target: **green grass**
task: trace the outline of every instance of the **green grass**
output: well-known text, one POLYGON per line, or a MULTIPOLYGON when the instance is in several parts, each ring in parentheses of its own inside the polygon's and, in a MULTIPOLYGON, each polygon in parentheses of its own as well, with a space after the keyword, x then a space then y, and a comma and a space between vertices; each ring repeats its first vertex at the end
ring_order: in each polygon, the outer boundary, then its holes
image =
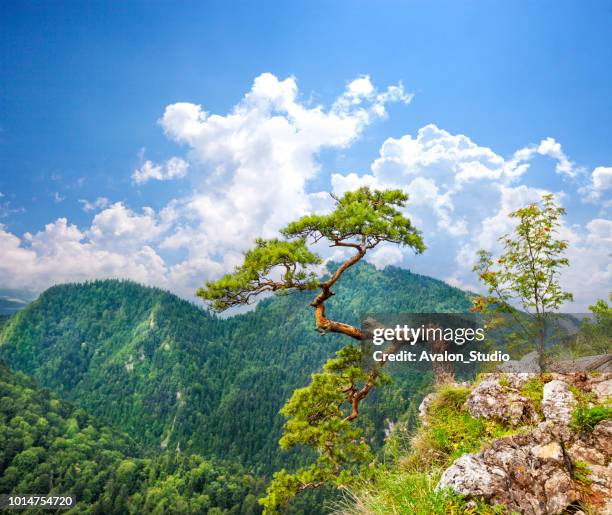
POLYGON ((534 377, 528 381, 521 387, 520 391, 521 395, 530 399, 537 413, 541 416, 543 416, 542 410, 542 406, 544 383, 543 379, 540 377, 534 377))
POLYGON ((590 404, 597 404, 597 397, 594 393, 586 391, 574 385, 569 384, 569 389, 573 395, 577 402, 579 406, 586 406, 590 404))
POLYGON ((592 431, 598 423, 604 420, 612 418, 612 408, 610 405, 598 404, 590 406, 579 404, 573 411, 570 423, 570 427, 573 431, 582 433, 592 431))
POLYGON ((443 386, 438 391, 438 395, 429 408, 426 424, 422 426, 413 440, 411 452, 403 460, 425 467, 433 466, 447 467, 456 459, 466 453, 476 452, 493 439, 512 434, 517 431, 498 421, 472 417, 464 406, 465 401, 470 392, 470 388, 460 387, 443 386))
POLYGON ((463 406, 471 389, 463 387, 441 386, 430 406, 425 424, 421 426, 411 440, 408 449, 399 450, 391 466, 379 467, 375 474, 373 483, 364 483, 362 488, 342 505, 339 512, 346 514, 413 514, 417 515, 436 514, 490 514, 504 513, 503 507, 492 507, 481 501, 468 504, 464 498, 450 491, 442 492, 434 490, 442 471, 453 463, 455 459, 466 453, 477 452, 493 439, 514 434, 517 430, 496 421, 473 418, 463 406))
POLYGON ((578 483, 583 486, 588 487, 591 483, 590 474, 592 472, 587 463, 578 460, 573 463, 572 478, 578 483))
POLYGON ((502 374, 499 378, 498 382, 502 389, 506 390, 509 388, 510 384, 508 376, 504 374, 502 374))
POLYGON ((408 472, 397 469, 393 471, 382 470, 377 473, 375 488, 369 487, 364 489, 355 496, 349 494, 348 498, 341 503, 337 512, 346 515, 388 515, 392 514, 431 515, 476 515, 491 515, 504 513, 504 506, 491 506, 481 501, 475 501, 475 505, 469 504, 465 498, 451 491, 434 491, 436 486, 439 476, 421 472, 408 472))

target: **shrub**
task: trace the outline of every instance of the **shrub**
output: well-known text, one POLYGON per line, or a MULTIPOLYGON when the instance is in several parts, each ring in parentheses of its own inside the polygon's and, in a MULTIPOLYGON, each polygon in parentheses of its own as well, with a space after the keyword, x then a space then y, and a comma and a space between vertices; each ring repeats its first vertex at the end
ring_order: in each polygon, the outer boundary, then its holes
POLYGON ((612 407, 608 405, 600 404, 590 407, 581 404, 573 410, 570 426, 574 432, 591 432, 597 424, 604 420, 612 418, 612 407))

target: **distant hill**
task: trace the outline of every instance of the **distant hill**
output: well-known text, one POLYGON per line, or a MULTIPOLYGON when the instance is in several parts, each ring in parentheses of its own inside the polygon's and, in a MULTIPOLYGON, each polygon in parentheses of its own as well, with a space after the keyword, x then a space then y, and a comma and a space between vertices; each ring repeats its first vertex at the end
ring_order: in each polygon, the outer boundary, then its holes
MULTIPOLYGON (((236 459, 258 473, 267 473, 297 458, 280 454, 277 444, 283 421, 277 412, 295 388, 307 384, 309 376, 347 340, 339 335, 322 336, 314 330, 310 303, 313 292, 274 297, 262 301, 254 311, 223 320, 167 292, 126 281, 108 280, 52 287, 0 328, 0 355, 12 368, 33 376, 42 385, 124 431, 151 449, 177 448, 210 456, 236 459)), ((364 262, 348 271, 329 304, 328 313, 335 318, 357 324, 364 312, 463 312, 471 305, 468 294, 437 280, 392 267, 381 271, 364 262)), ((403 411, 422 378, 418 377, 378 395, 369 403, 360 422, 367 426, 367 433, 373 441, 382 441, 387 418, 392 421, 403 411)))
POLYGON ((6 289, 0 288, 0 316, 7 315, 11 315, 24 308, 35 298, 35 295, 30 292, 22 290, 6 289))

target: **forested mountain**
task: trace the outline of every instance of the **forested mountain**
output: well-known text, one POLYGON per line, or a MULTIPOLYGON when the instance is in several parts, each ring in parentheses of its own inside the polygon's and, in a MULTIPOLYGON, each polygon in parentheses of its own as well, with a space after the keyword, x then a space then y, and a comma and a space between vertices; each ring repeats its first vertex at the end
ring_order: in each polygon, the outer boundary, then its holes
POLYGON ((253 514, 262 512, 256 501, 263 489, 263 482, 248 474, 237 464, 227 465, 215 464, 199 456, 170 451, 149 456, 127 435, 102 424, 83 410, 52 396, 49 391, 37 388, 33 381, 21 373, 13 373, 0 362, 0 493, 43 493, 51 495, 75 495, 78 504, 67 513, 119 514, 128 513, 202 513, 253 514))
MULTIPOLYGON (((347 340, 338 335, 321 335, 315 331, 310 306, 312 291, 266 299, 251 312, 225 319, 217 318, 200 308, 169 293, 125 281, 108 280, 57 286, 48 290, 25 309, 14 315, 0 330, 0 355, 11 368, 33 376, 40 384, 136 439, 150 450, 174 449, 237 460, 256 473, 267 473, 298 458, 280 454, 277 444, 283 421, 277 412, 294 389, 308 383, 308 377, 347 340)), ((364 262, 350 270, 336 289, 337 295, 329 301, 328 313, 334 318, 358 324, 361 314, 369 312, 437 312, 464 311, 471 305, 467 294, 442 282, 393 267, 381 271, 364 262)), ((368 400, 361 422, 374 442, 382 440, 386 419, 393 419, 406 410, 410 397, 428 378, 411 377, 368 400)))

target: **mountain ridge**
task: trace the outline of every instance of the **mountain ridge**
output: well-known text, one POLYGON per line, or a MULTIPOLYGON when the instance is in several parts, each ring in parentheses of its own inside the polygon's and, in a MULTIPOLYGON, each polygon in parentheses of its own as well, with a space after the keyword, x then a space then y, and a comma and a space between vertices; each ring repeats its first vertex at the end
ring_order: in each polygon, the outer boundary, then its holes
MULTIPOLYGON (((31 375, 44 386, 134 436, 151 448, 175 447, 214 456, 229 456, 264 474, 299 457, 280 454, 276 443, 284 422, 277 412, 295 388, 306 385, 309 376, 347 340, 338 335, 321 336, 314 329, 310 304, 312 291, 264 299, 251 311, 226 318, 217 317, 190 302, 158 288, 146 287, 130 281, 107 280, 54 286, 0 328, 0 356, 14 369, 31 375)), ((464 311, 470 306, 469 295, 441 281, 391 266, 381 271, 364 262, 350 270, 339 284, 327 310, 332 317, 357 325, 365 311, 464 311)), ((385 419, 393 420, 412 394, 405 387, 402 394, 382 393, 365 414, 371 439, 382 441, 385 419)))

